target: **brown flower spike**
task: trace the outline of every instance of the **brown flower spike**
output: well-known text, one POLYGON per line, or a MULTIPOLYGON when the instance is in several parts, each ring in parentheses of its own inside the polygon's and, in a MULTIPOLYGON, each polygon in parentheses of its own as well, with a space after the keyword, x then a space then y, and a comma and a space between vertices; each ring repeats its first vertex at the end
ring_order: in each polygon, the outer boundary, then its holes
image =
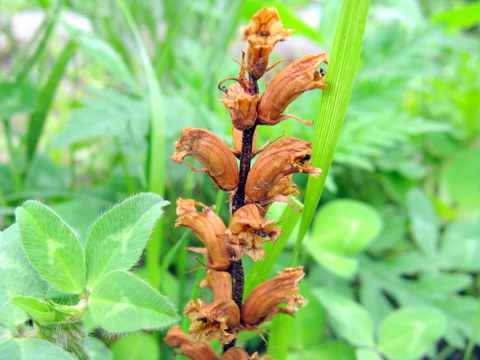
POLYGON ((210 263, 208 268, 219 270, 227 270, 231 262, 230 257, 230 251, 224 240, 220 238, 226 232, 226 227, 221 219, 213 210, 213 209, 191 199, 183 199, 179 198, 177 201, 177 216, 179 216, 174 227, 185 226, 193 230, 198 239, 204 244, 208 252, 207 257, 210 263), (198 212, 195 206, 199 206, 203 208, 203 212, 198 212))
POLYGON ((328 62, 327 53, 323 53, 316 55, 307 55, 293 62, 273 78, 273 79, 267 86, 260 100, 257 111, 259 123, 263 125, 274 125, 285 119, 294 118, 308 125, 312 124, 290 114, 283 114, 288 105, 304 92, 310 90, 318 88, 324 90, 326 86, 324 78, 317 70, 320 65, 328 62))
POLYGON ((286 40, 293 30, 284 29, 276 9, 271 8, 264 8, 257 12, 252 18, 248 26, 241 27, 240 33, 243 35, 243 40, 248 40, 249 44, 247 54, 247 70, 251 77, 255 79, 259 79, 264 74, 267 69, 269 60, 269 56, 277 42, 286 40))
POLYGON ((192 156, 202 164, 205 168, 197 170, 192 168, 192 170, 204 172, 208 174, 212 179, 217 187, 225 191, 232 191, 237 187, 239 179, 237 164, 231 149, 215 134, 206 130, 187 127, 183 129, 181 139, 175 142, 175 151, 171 159, 176 162, 181 164, 186 156, 192 156))
POLYGON ((217 300, 209 304, 204 304, 199 298, 195 301, 190 301, 185 307, 184 312, 192 321, 189 330, 192 339, 199 343, 208 342, 213 340, 217 340, 222 344, 229 344, 236 336, 235 334, 238 327, 240 319, 240 312, 238 307, 232 299, 223 299, 217 300))
POLYGON ((279 313, 284 313, 292 315, 296 310, 305 304, 304 298, 298 294, 298 289, 297 285, 304 276, 303 267, 300 266, 295 268, 287 268, 280 272, 276 277, 261 284, 253 289, 242 306, 242 324, 247 327, 254 327, 260 323, 268 320, 279 313), (282 303, 287 304, 286 308, 278 307, 282 303))
POLYGON ((200 344, 195 342, 191 340, 190 336, 182 331, 179 325, 173 327, 168 331, 167 335, 164 340, 171 346, 180 350, 180 354, 185 356, 193 360, 220 360, 220 358, 214 350, 209 344, 200 344))
POLYGON ((243 253, 251 257, 253 261, 264 259, 265 253, 262 244, 269 241, 275 241, 280 234, 280 229, 275 226, 275 221, 266 219, 260 214, 261 210, 256 204, 251 204, 243 206, 233 216, 224 237, 230 246, 238 252, 243 253))
POLYGON ((313 176, 317 176, 321 173, 320 169, 316 168, 308 161, 311 156, 311 143, 305 141, 297 138, 285 138, 276 142, 259 155, 248 176, 245 189, 246 197, 248 203, 257 203, 260 205, 266 205, 274 201, 284 200, 284 194, 280 194, 275 192, 280 190, 285 191, 285 187, 289 188, 287 183, 279 186, 280 181, 289 181, 283 180, 287 175, 298 172, 309 173, 313 176))

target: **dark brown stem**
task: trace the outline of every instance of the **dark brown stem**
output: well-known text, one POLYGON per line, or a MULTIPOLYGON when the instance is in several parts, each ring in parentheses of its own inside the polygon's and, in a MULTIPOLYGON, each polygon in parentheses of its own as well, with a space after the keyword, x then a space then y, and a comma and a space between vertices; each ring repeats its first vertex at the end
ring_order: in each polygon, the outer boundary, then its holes
MULTIPOLYGON (((245 188, 253 154, 253 142, 256 126, 255 124, 252 128, 243 131, 242 136, 242 146, 240 155, 239 176, 239 183, 237 187, 236 192, 232 200, 232 215, 240 208, 246 204, 245 199, 245 188)), ((243 265, 241 260, 238 260, 231 263, 229 270, 232 280, 232 298, 241 309, 243 299, 244 285, 244 274, 243 265)), ((250 94, 258 94, 258 87, 256 79, 250 78, 250 94)), ((235 339, 231 343, 224 345, 223 352, 227 351, 231 347, 235 346, 235 339)), ((236 254, 231 249, 231 256, 235 258, 236 254)))

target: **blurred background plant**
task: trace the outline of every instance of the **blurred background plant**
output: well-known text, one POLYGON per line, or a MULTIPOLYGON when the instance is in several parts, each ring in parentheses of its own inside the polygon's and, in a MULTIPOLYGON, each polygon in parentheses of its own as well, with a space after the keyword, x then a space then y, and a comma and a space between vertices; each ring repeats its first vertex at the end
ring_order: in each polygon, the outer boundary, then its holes
MULTIPOLYGON (((289 340, 287 359, 451 359, 479 358, 480 330, 479 284, 480 256, 480 76, 480 4, 472 0, 372 0, 359 71, 327 187, 300 256, 308 274, 302 290, 310 302, 281 334, 289 340)), ((15 207, 32 198, 45 201, 82 235, 101 210, 135 192, 155 191, 168 200, 193 197, 207 204, 216 203, 221 215, 226 215, 225 199, 208 184, 209 179, 166 160, 173 153, 173 143, 184 126, 206 127, 229 140, 229 116, 217 99, 221 97, 216 83, 239 70, 231 58, 240 59, 238 29, 262 6, 276 6, 286 28, 296 29, 285 48, 280 43, 274 57, 295 59, 303 54, 330 50, 341 1, 177 0, 150 1, 4 0, 0 2, 0 229, 13 224, 15 207)), ((148 246, 144 259, 134 270, 175 301, 180 309, 199 290, 196 285, 203 274, 184 274, 195 265, 181 248, 187 246, 192 234, 173 227, 174 211, 167 209, 148 246)), ((97 331, 89 349, 93 359, 171 359, 171 354, 157 332, 128 335, 117 340, 97 331)), ((283 240, 268 249, 280 255, 279 246, 287 249, 273 263, 252 268, 246 289, 289 264, 298 218, 286 211, 283 240)), ((319 93, 306 93, 292 105, 291 112, 310 122, 318 117, 319 93)), ((312 140, 311 130, 291 120, 279 124, 288 135, 312 140)), ((259 143, 279 135, 278 128, 260 128, 259 143)), ((263 343, 247 335, 243 340, 249 350, 262 349, 263 343)), ((0 281, 0 309, 7 301, 0 281)), ((271 209, 281 215, 282 205, 271 209)))

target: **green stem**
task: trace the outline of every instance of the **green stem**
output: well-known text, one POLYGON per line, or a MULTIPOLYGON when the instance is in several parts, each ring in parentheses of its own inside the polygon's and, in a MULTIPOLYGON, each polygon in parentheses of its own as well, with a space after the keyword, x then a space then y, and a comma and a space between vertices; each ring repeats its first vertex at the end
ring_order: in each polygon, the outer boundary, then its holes
POLYGON ((5 132, 5 137, 8 151, 10 160, 10 166, 12 173, 14 184, 16 191, 23 191, 23 183, 21 178, 19 169, 18 164, 19 164, 17 155, 15 150, 13 144, 12 140, 13 136, 9 120, 4 118, 3 120, 3 124, 5 132))

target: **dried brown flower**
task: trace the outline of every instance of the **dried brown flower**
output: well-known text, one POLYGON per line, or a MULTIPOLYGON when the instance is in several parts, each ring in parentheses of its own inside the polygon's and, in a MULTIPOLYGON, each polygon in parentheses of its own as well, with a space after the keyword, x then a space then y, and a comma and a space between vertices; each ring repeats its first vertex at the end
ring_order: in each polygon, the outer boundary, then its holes
POLYGON ((235 83, 230 85, 224 94, 224 99, 219 99, 229 111, 233 126, 237 129, 242 131, 252 127, 256 120, 256 110, 259 99, 259 94, 252 94, 239 83, 235 83))
POLYGON ((189 333, 194 340, 198 342, 207 342, 213 340, 217 340, 222 344, 227 344, 236 338, 235 333, 238 327, 240 319, 240 312, 236 303, 231 299, 220 299, 208 304, 203 304, 201 300, 197 299, 196 301, 191 301, 185 306, 184 313, 193 321, 189 328, 189 333))
POLYGON ((291 185, 290 178, 284 178, 288 175, 298 172, 310 173, 313 177, 320 174, 321 170, 313 166, 309 161, 311 154, 311 143, 305 141, 297 138, 290 137, 279 140, 261 153, 252 168, 248 176, 245 189, 246 197, 248 203, 257 203, 263 206, 273 201, 285 200, 285 194, 292 193, 296 191, 291 185))
POLYGON ((288 105, 304 92, 310 90, 318 88, 325 89, 326 85, 324 79, 316 69, 323 63, 327 63, 328 61, 326 52, 315 55, 307 55, 293 62, 280 72, 273 79, 267 86, 260 100, 257 110, 258 120, 261 125, 274 125, 285 119, 294 118, 310 125, 311 124, 290 114, 283 114, 288 105))
POLYGON ((191 156, 200 162, 206 168, 198 169, 191 168, 194 170, 207 173, 212 179, 218 188, 225 191, 232 191, 238 186, 239 177, 237 163, 232 151, 218 136, 208 130, 185 127, 182 132, 182 136, 179 140, 175 142, 175 150, 171 159, 176 162, 181 164, 186 156, 191 156))
POLYGON ((302 296, 298 294, 298 289, 297 285, 304 276, 303 267, 301 266, 294 268, 287 268, 280 272, 276 277, 261 284, 254 288, 245 301, 242 306, 242 323, 247 327, 253 327, 271 318, 279 313, 284 313, 292 315, 296 310, 305 304, 305 300, 302 296), (283 303, 287 304, 286 308, 282 308, 277 305, 283 303))
POLYGON ((250 360, 250 357, 246 351, 238 347, 232 347, 222 355, 221 360, 250 360))
POLYGON ((218 271, 213 270, 209 269, 205 278, 199 285, 201 287, 209 287, 213 294, 213 299, 216 300, 228 298, 232 298, 232 283, 231 276, 228 272, 218 271))
POLYGON ((247 52, 247 70, 251 77, 255 79, 259 79, 264 74, 267 69, 269 60, 269 56, 277 42, 287 40, 287 38, 294 30, 284 29, 279 17, 277 9, 270 7, 264 8, 257 12, 252 18, 248 26, 241 27, 240 33, 243 35, 243 40, 248 40, 249 44, 247 52))
POLYGON ((220 360, 219 356, 209 344, 200 344, 195 342, 191 340, 189 336, 181 330, 181 327, 177 325, 173 327, 168 331, 167 335, 164 340, 171 346, 180 350, 180 354, 185 356, 192 360, 220 360))
MULTIPOLYGON (((208 252, 207 260, 210 262, 209 268, 217 270, 228 270, 230 263, 230 251, 226 243, 221 237, 227 228, 221 219, 213 210, 214 209, 191 199, 183 199, 179 198, 177 201, 177 216, 179 216, 174 227, 185 226, 193 230, 195 234, 205 246, 208 252), (198 212, 195 206, 199 206, 203 208, 203 212, 198 212)), ((196 250, 192 247, 192 251, 201 252, 201 250, 196 250)))
POLYGON ((250 360, 274 360, 274 359, 266 355, 264 355, 260 357, 256 351, 249 359, 250 360))
POLYGON ((275 226, 275 221, 265 219, 261 214, 261 209, 255 204, 250 204, 242 207, 232 216, 229 226, 225 234, 225 238, 230 246, 235 249, 237 253, 244 253, 251 257, 253 261, 262 260, 265 255, 265 251, 262 247, 262 243, 276 240, 280 234, 280 229, 275 226))

